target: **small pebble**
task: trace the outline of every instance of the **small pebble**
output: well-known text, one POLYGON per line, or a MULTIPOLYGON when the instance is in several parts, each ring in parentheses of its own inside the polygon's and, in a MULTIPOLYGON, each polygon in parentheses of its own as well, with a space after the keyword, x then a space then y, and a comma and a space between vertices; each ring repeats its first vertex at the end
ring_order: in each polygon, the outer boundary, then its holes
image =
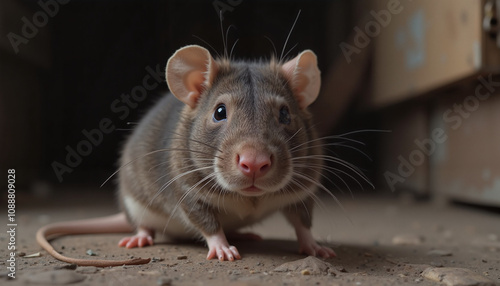
POLYGON ((54 267, 54 270, 58 270, 62 269, 73 270, 77 269, 78 266, 75 264, 65 264, 67 265, 58 266, 54 267))
POLYGON ((305 258, 285 263, 275 268, 273 271, 278 272, 300 272, 306 269, 311 274, 317 275, 322 274, 328 274, 328 269, 332 269, 333 267, 331 264, 321 260, 316 257, 309 256, 305 258))
POLYGON ((449 251, 436 249, 434 250, 432 250, 428 252, 427 253, 428 256, 450 256, 453 254, 449 251))
POLYGON ((47 271, 35 274, 29 274, 25 277, 25 281, 29 283, 40 284, 57 285, 61 285, 75 283, 85 280, 86 276, 78 274, 71 270, 55 270, 53 271, 47 271))
POLYGON ((442 262, 433 261, 429 264, 432 266, 437 267, 443 267, 443 263, 442 262))
POLYGON ((485 285, 494 285, 493 281, 488 278, 476 273, 469 269, 461 268, 448 268, 450 267, 438 268, 430 267, 423 271, 422 276, 430 280, 442 283, 449 286, 456 286, 460 285, 462 286, 485 285))
POLYGON ((307 269, 303 270, 301 272, 302 275, 310 275, 311 274, 309 270, 307 269))
POLYGON ((92 266, 89 266, 85 267, 78 267, 76 270, 77 273, 84 274, 93 274, 98 272, 98 271, 97 267, 92 266))
POLYGON ((89 248, 86 252, 87 255, 92 256, 97 256, 97 254, 90 249, 89 248))
POLYGON ((162 286, 168 286, 172 285, 172 279, 171 279, 167 277, 159 277, 157 281, 157 285, 162 286))
POLYGON ((394 237, 393 236, 392 243, 395 245, 419 245, 423 243, 424 239, 422 236, 410 234, 405 234, 403 235, 398 235, 394 237))
POLYGON ((348 272, 345 268, 341 266, 341 267, 338 268, 338 271, 344 273, 348 273, 348 272))
POLYGON ((187 256, 185 255, 179 255, 178 257, 177 255, 177 260, 183 260, 187 259, 187 256))

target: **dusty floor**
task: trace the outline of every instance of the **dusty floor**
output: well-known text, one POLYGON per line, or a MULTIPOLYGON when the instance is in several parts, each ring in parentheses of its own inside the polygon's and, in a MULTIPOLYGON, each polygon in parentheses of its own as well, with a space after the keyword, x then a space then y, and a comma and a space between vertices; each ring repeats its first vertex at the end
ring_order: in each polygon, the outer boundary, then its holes
POLYGON ((160 244, 148 248, 127 250, 116 246, 121 235, 94 235, 63 237, 52 241, 55 248, 72 257, 91 258, 85 253, 90 249, 100 258, 152 257, 154 261, 146 265, 108 268, 79 267, 72 270, 60 269, 68 265, 49 256, 34 241, 36 229, 48 222, 92 217, 114 213, 116 209, 111 192, 105 194, 81 190, 79 197, 63 195, 53 202, 34 202, 28 198, 18 198, 16 243, 19 251, 28 255, 40 252, 42 256, 30 258, 17 257, 16 279, 7 279, 6 262, 8 237, 5 231, 0 234, 2 264, 0 285, 23 285, 27 283, 45 283, 52 286, 58 281, 66 285, 65 278, 81 281, 70 285, 305 285, 437 285, 441 284, 422 276, 422 271, 430 267, 441 269, 448 267, 467 268, 489 283, 468 285, 489 285, 500 284, 500 212, 452 204, 437 206, 428 203, 410 202, 373 196, 349 197, 341 198, 345 211, 341 210, 333 201, 325 200, 324 208, 316 208, 313 231, 318 240, 333 246, 339 257, 326 260, 331 266, 325 272, 316 274, 312 266, 300 266, 297 270, 282 272, 273 271, 281 264, 306 258, 297 254, 294 231, 279 214, 250 229, 264 237, 263 241, 234 241, 243 257, 241 261, 231 262, 205 261, 207 249, 202 243, 160 244))

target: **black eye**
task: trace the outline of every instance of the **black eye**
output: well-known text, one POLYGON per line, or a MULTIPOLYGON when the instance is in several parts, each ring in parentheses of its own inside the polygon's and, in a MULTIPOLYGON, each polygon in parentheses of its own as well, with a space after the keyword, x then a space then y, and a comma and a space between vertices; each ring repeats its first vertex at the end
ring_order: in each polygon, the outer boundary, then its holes
POLYGON ((213 115, 213 120, 216 122, 223 121, 221 120, 226 120, 227 118, 226 110, 226 106, 223 104, 221 104, 217 106, 213 115))
POLYGON ((284 106, 283 105, 280 109, 279 116, 279 122, 286 125, 290 124, 291 120, 288 107, 284 106))

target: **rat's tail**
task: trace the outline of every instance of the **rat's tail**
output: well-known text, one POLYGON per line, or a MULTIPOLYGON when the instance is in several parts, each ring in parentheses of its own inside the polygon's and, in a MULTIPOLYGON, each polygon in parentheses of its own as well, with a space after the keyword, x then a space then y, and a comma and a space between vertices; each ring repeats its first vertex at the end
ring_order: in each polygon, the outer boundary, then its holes
POLYGON ((138 258, 126 260, 92 260, 72 258, 64 256, 57 252, 48 241, 48 238, 65 235, 88 234, 133 232, 134 228, 127 222, 127 218, 123 212, 118 214, 99 218, 55 223, 44 226, 37 231, 36 238, 37 242, 41 246, 50 254, 57 259, 66 262, 82 266, 88 266, 103 267, 129 265, 145 264, 149 262, 149 258, 146 259, 138 258))

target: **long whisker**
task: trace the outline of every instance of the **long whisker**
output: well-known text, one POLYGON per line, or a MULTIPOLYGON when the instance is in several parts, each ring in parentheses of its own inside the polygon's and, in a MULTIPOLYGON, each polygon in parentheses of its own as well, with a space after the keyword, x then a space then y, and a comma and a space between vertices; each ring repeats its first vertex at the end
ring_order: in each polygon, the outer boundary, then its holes
POLYGON ((193 34, 192 36, 198 39, 208 46, 209 47, 216 53, 219 58, 221 57, 218 51, 211 45, 206 41, 200 37, 196 35, 193 34))
POLYGON ((229 57, 230 57, 231 60, 232 58, 233 51, 236 45, 239 41, 239 39, 236 39, 236 40, 233 45, 231 49, 229 57))
POLYGON ((282 57, 286 58, 290 52, 292 52, 294 48, 296 48, 298 45, 298 43, 296 44, 289 49, 289 51, 282 57))
POLYGON ((393 132, 391 130, 387 130, 371 129, 362 129, 360 130, 356 130, 347 132, 336 136, 344 136, 354 134, 366 132, 376 132, 389 133, 393 132))
POLYGON ((265 36, 264 36, 271 44, 273 48, 274 52, 274 55, 277 59, 277 51, 275 45, 271 39, 269 37, 265 36))
MULTIPOLYGON (((328 136, 326 137, 318 138, 310 140, 293 147, 293 148, 290 149, 290 152, 293 152, 298 149, 298 150, 302 150, 304 149, 299 149, 300 147, 311 144, 311 143, 320 142, 321 142, 327 139, 333 139, 333 137, 332 136, 328 136)), ((343 138, 337 137, 334 139, 341 139, 347 141, 349 141, 363 145, 366 145, 362 142, 354 139, 348 138, 343 138)), ((324 144, 333 144, 331 143, 321 143, 323 144, 316 145, 312 145, 313 147, 322 146, 329 146, 324 144)))
POLYGON ((227 45, 226 41, 224 37, 223 21, 222 14, 222 10, 219 11, 220 19, 220 24, 222 40, 224 49, 224 56, 227 60, 227 45))
MULTIPOLYGON (((316 173, 318 174, 332 184, 339 190, 342 191, 340 187, 336 184, 327 176, 324 173, 313 168, 311 170, 316 173)), ((313 164, 307 163, 309 164, 295 164, 293 165, 299 168, 323 167, 324 169, 324 166, 320 164, 313 164)), ((333 175, 337 176, 344 184, 349 190, 350 191, 349 187, 345 181, 339 176, 336 174, 333 175)))
POLYGON ((309 159, 314 158, 323 160, 336 163, 343 166, 352 171, 356 174, 372 187, 373 189, 375 188, 373 184, 370 181, 362 172, 358 171, 356 167, 353 165, 343 160, 331 156, 323 155, 310 155, 306 156, 303 156, 292 158, 292 161, 303 159, 309 159))
POLYGON ((287 143, 297 135, 302 129, 303 128, 299 128, 292 136, 289 137, 291 138, 289 138, 284 142, 287 143))
POLYGON ((211 154, 204 152, 196 150, 177 148, 162 148, 164 149, 160 149, 152 151, 137 157, 128 162, 121 166, 114 172, 102 183, 100 187, 102 187, 115 175, 121 170, 125 167, 137 161, 138 160, 151 155, 161 152, 180 151, 190 152, 211 156, 213 156, 222 160, 223 160, 223 158, 218 156, 215 156, 211 154))
MULTIPOLYGON (((313 199, 314 203, 323 210, 327 207, 324 204, 315 193, 315 192, 306 187, 306 186, 296 179, 292 178, 291 183, 295 184, 296 185, 304 192, 308 194, 311 199, 313 199)), ((300 199, 306 210, 308 209, 305 203, 302 199, 300 199)), ((311 216, 309 213, 307 214, 310 216, 311 216)))
POLYGON ((186 139, 193 142, 198 143, 202 145, 206 146, 220 152, 221 154, 224 151, 219 148, 211 145, 207 143, 200 140, 194 139, 184 135, 178 133, 174 131, 170 131, 170 133, 175 134, 173 135, 179 136, 178 138, 174 137, 165 138, 164 141, 169 140, 175 140, 186 139))
POLYGON ((296 176, 305 180, 311 183, 316 186, 320 189, 323 190, 332 197, 333 200, 338 204, 341 209, 346 215, 351 223, 353 223, 347 214, 347 213, 345 209, 336 196, 331 193, 323 184, 317 182, 313 179, 306 175, 302 174, 298 172, 294 172, 294 176, 296 176))
MULTIPOLYGON (((323 168, 329 173, 333 175, 343 182, 346 186, 352 195, 352 191, 351 189, 344 179, 339 175, 336 172, 340 173, 347 176, 359 185, 361 189, 365 190, 364 189, 361 183, 353 176, 347 172, 341 169, 330 166, 324 166, 323 168)), ((319 163, 318 166, 320 166, 319 163)))
MULTIPOLYGON (((346 142, 331 142, 333 143, 329 143, 315 144, 307 146, 303 146, 302 148, 294 149, 291 153, 299 152, 300 151, 307 150, 320 147, 324 147, 335 146, 348 148, 353 150, 359 153, 365 157, 370 161, 372 162, 373 161, 371 157, 366 153, 360 149, 356 147, 350 145, 344 144, 346 142)), ((336 155, 336 153, 329 149, 325 149, 331 152, 336 155)))
POLYGON ((281 50, 280 62, 282 61, 284 52, 286 48, 288 41, 295 26, 297 22, 301 12, 301 10, 300 9, 293 24, 289 32, 283 47, 282 52, 281 50))
POLYGON ((358 148, 357 148, 353 146, 348 145, 340 143, 335 144, 331 143, 333 144, 326 144, 326 146, 336 146, 348 148, 356 151, 365 157, 371 162, 373 162, 373 160, 369 155, 358 148))
POLYGON ((155 199, 165 190, 170 186, 173 182, 182 177, 190 174, 196 172, 207 169, 212 168, 212 166, 208 166, 206 167, 202 167, 198 168, 179 174, 168 181, 160 187, 160 188, 151 199, 145 207, 141 216, 141 221, 146 211, 152 204, 155 199))
MULTIPOLYGON (((198 183, 187 191, 187 193, 193 192, 192 191, 193 187, 197 187, 196 185, 198 185, 202 182, 206 180, 206 182, 200 187, 198 189, 191 197, 190 200, 193 204, 197 201, 198 201, 200 196, 199 195, 202 190, 206 188, 206 186, 215 180, 215 174, 211 174, 206 177, 198 182, 198 183), (208 181, 207 179, 208 177, 208 181)), ((192 210, 192 208, 191 208, 188 214, 188 216, 191 214, 192 210)), ((206 204, 205 201, 202 201, 203 204, 206 204)))
MULTIPOLYGON (((148 169, 148 172, 150 172, 154 169, 159 167, 170 163, 169 161, 164 161, 166 162, 162 162, 153 166, 148 169)), ((199 158, 195 160, 198 161, 208 164, 208 163, 212 163, 216 160, 208 158, 207 158, 199 158)), ((193 163, 182 168, 183 169, 188 169, 193 167, 194 165, 193 163)), ((184 161, 192 159, 190 158, 184 158, 184 161)))
POLYGON ((206 180, 211 178, 215 175, 213 173, 208 175, 199 181, 194 185, 192 186, 185 192, 184 193, 176 204, 170 215, 168 220, 167 221, 163 230, 163 232, 164 234, 170 222, 172 217, 176 214, 175 213, 184 200, 188 197, 193 190, 194 190, 202 183, 206 180))
MULTIPOLYGON (((234 28, 234 25, 231 24, 227 29, 226 32, 226 42, 225 51, 227 48, 228 36, 229 32, 232 27, 234 28)), ((227 56, 227 50, 226 52, 226 58, 227 56)), ((232 49, 231 50, 232 52, 232 49)), ((231 53, 230 54, 231 56, 231 53)))

